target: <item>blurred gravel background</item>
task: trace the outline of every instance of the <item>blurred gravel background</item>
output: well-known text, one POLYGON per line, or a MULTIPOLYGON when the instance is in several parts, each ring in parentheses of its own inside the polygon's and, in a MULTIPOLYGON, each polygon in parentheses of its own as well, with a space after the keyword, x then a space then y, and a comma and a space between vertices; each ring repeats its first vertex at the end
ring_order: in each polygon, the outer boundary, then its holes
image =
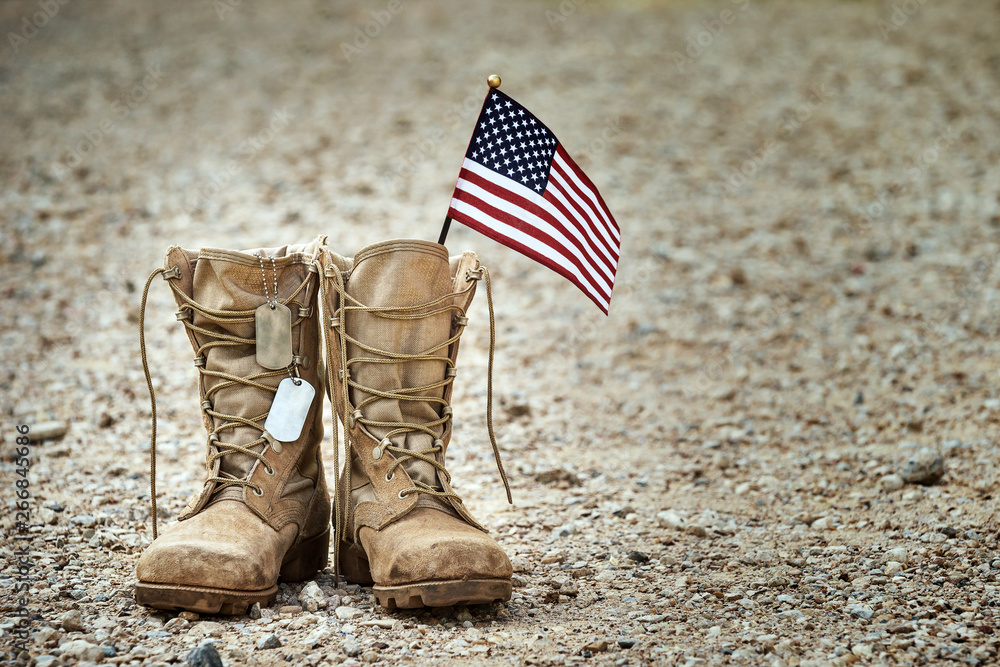
MULTIPOLYGON (((0 630, 6 651, 15 619, 14 424, 54 422, 54 438, 31 448, 34 639, 21 664, 172 664, 218 652, 227 664, 775 664, 996 664, 1000 647, 997 538, 1000 288, 1000 6, 997 0, 609 2, 348 2, 204 0, 161 3, 46 0, 0 3, 0 384, 3 564, 0 630), (231 620, 152 614, 133 603, 134 563, 148 541, 148 405, 137 345, 139 291, 167 246, 247 248, 306 241, 323 232, 341 255, 396 236, 436 239, 490 72, 502 74, 503 88, 546 122, 597 184, 623 229, 623 253, 611 315, 606 318, 566 280, 457 224, 449 237, 450 250, 475 249, 493 272, 498 322, 498 426, 517 505, 506 508, 485 435, 486 307, 481 293, 463 346, 451 467, 458 489, 506 548, 517 569, 514 599, 506 606, 386 615, 366 590, 338 585, 326 571, 314 585, 283 587, 276 607, 231 620)), ((170 522, 202 480, 204 446, 189 348, 167 290, 156 281, 148 306, 147 335, 162 417, 159 484, 164 522, 170 522)))

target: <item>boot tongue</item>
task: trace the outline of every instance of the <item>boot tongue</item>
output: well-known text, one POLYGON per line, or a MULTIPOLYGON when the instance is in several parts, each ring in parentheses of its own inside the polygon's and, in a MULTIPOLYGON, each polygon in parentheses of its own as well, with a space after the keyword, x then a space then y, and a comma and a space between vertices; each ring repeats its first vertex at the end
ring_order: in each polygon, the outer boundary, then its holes
MULTIPOLYGON (((416 306, 433 301, 452 292, 452 280, 446 248, 438 244, 420 241, 391 241, 371 246, 358 253, 347 286, 347 293, 365 306, 374 307, 416 306)), ((435 356, 448 356, 446 343, 452 334, 452 315, 450 311, 416 319, 389 319, 364 311, 349 311, 346 318, 346 330, 349 336, 373 348, 392 353, 415 354, 432 351, 435 356)), ((446 377, 445 361, 415 360, 396 363, 354 363, 350 365, 351 377, 362 386, 387 392, 439 383, 446 377)), ((423 424, 439 419, 440 402, 377 398, 361 408, 364 418, 371 421, 423 424)), ((418 459, 407 459, 402 465, 412 479, 440 489, 437 471, 432 465, 418 459)), ((429 449, 435 439, 420 430, 390 436, 394 446, 414 451, 429 449)), ((348 343, 348 360, 362 357, 382 358, 386 356, 348 343)), ((395 428, 366 425, 367 430, 379 441, 395 428)), ((356 406, 373 395, 360 389, 352 389, 351 403, 356 406)), ((411 394, 416 396, 443 397, 444 387, 411 394)), ((420 494, 420 503, 444 507, 442 502, 426 494, 420 494)), ((439 309, 444 304, 438 304, 423 311, 410 311, 414 314, 439 309)), ((439 425, 436 429, 438 437, 443 430, 439 425)))

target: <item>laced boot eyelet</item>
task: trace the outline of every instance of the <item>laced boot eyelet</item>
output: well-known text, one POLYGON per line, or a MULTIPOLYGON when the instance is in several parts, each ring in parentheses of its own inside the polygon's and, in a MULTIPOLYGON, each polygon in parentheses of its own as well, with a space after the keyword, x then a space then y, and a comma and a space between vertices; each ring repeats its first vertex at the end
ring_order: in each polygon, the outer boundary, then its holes
POLYGON ((407 496, 406 490, 404 489, 399 492, 398 497, 401 499, 405 499, 407 496))
POLYGON ((380 460, 384 452, 392 443, 388 438, 384 438, 372 451, 372 458, 376 461, 380 460))
POLYGON ((253 494, 258 497, 263 497, 264 493, 263 489, 262 488, 258 488, 253 491, 253 494))
POLYGON ((275 474, 275 470, 273 467, 265 465, 264 469, 265 473, 269 476, 273 476, 275 474))
POLYGON ((387 483, 391 483, 394 480, 395 476, 394 472, 391 473, 386 475, 384 479, 387 483))

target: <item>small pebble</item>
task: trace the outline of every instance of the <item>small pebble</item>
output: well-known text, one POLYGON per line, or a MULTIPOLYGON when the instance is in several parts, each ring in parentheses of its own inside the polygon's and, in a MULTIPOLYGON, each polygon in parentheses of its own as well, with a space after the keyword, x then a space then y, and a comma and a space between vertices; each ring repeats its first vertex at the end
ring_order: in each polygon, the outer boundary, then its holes
POLYGON ((105 655, 101 648, 93 644, 82 639, 65 642, 59 647, 62 657, 75 659, 79 661, 84 661, 95 662, 103 660, 105 655))
POLYGON ((275 633, 270 633, 258 640, 256 646, 260 650, 264 650, 277 648, 282 646, 282 642, 275 633))
POLYGON ((854 617, 866 620, 871 619, 874 614, 874 610, 866 605, 857 604, 853 605, 848 605, 846 608, 849 613, 854 617))
POLYGON ((185 656, 185 661, 192 667, 222 667, 223 663, 221 658, 217 650, 211 641, 203 641, 185 656))
POLYGON ((328 601, 325 593, 319 587, 315 581, 310 581, 303 587, 298 596, 297 599, 302 608, 310 612, 315 612, 328 606, 328 601))
POLYGON ((364 612, 354 607, 340 606, 335 609, 335 614, 338 619, 345 620, 351 620, 363 616, 364 612))
POLYGON ((576 533, 576 525, 573 523, 567 523, 552 530, 551 534, 553 538, 565 538, 576 533))
POLYGON ((67 425, 59 421, 48 421, 38 423, 30 426, 28 436, 32 442, 40 442, 48 440, 56 440, 62 438, 67 433, 67 425))
POLYGON ((670 510, 657 513, 657 525, 662 528, 666 528, 676 530, 682 530, 686 524, 686 520, 674 511, 670 510))
POLYGON ((902 489, 904 485, 904 479, 899 475, 894 473, 886 475, 881 478, 879 483, 884 490, 890 492, 902 489))
POLYGON ((902 472, 902 479, 909 484, 932 485, 941 480, 944 474, 944 466, 943 457, 932 452, 925 450, 920 452, 908 461, 902 472))
POLYGON ((69 610, 60 617, 60 624, 63 629, 69 632, 81 632, 85 630, 83 620, 82 613, 78 610, 69 610))

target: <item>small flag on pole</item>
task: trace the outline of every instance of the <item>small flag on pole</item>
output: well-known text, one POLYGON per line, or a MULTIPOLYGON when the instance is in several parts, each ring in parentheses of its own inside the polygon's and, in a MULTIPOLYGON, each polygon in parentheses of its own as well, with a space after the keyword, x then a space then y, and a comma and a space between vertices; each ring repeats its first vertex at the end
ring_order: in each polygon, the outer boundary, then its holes
POLYGON ((592 182, 574 162, 550 130, 522 106, 497 89, 491 76, 491 87, 481 111, 460 172, 448 216, 545 265, 573 282, 607 314, 609 309, 620 252, 620 229, 592 182))

